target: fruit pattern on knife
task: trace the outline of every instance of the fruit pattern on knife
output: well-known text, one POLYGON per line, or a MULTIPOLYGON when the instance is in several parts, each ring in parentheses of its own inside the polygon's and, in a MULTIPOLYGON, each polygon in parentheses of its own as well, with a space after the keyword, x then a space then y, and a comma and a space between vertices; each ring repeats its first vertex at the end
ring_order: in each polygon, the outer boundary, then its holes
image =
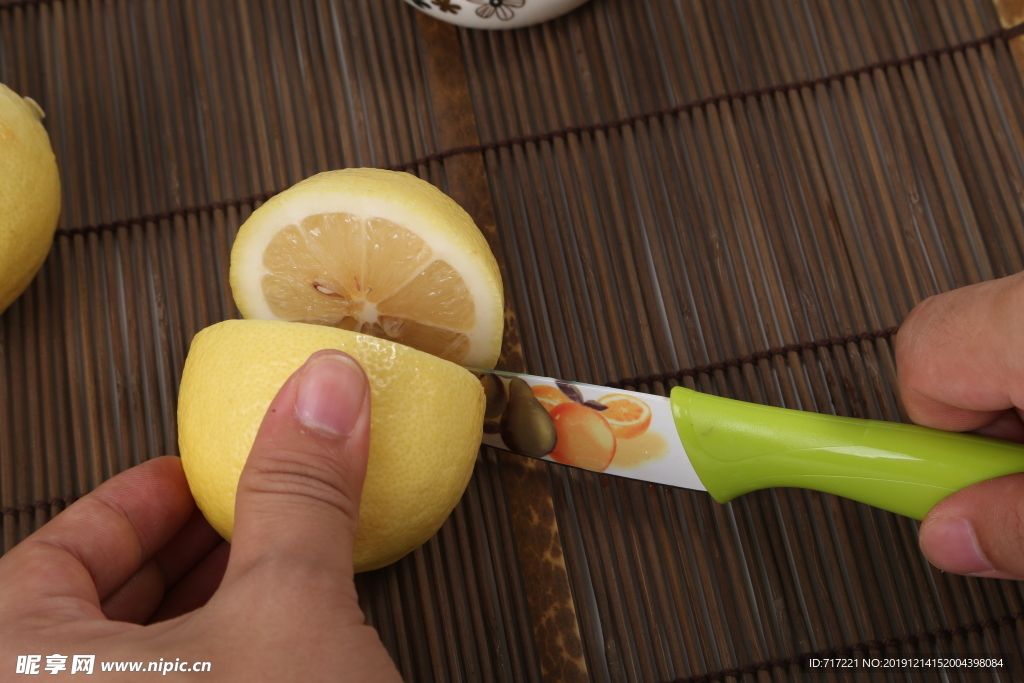
MULTIPOLYGON (((652 426, 652 411, 649 402, 634 392, 616 392, 608 388, 530 376, 530 384, 522 377, 509 373, 477 371, 476 375, 484 387, 486 399, 484 443, 517 453, 594 471, 632 470, 653 464, 665 458, 669 450, 668 440, 662 429, 652 426)), ((674 428, 668 435, 674 439, 674 428)))

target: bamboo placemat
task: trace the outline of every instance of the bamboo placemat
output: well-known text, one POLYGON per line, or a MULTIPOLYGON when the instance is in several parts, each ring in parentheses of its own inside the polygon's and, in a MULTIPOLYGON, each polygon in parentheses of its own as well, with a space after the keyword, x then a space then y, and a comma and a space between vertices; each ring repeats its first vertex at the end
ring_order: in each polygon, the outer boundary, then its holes
MULTIPOLYGON (((466 32, 431 20, 396 0, 0 0, 0 81, 40 102, 62 171, 64 210, 52 253, 28 292, 0 318, 0 514, 5 551, 104 479, 149 457, 176 452, 175 399, 182 364, 193 333, 236 312, 226 282, 229 249, 239 224, 268 195, 320 170, 350 166, 400 167, 434 182, 468 208, 489 238, 504 270, 508 302, 504 367, 663 394, 678 384, 746 400, 861 417, 900 420, 891 339, 903 315, 929 294, 1022 270, 1024 256, 1024 89, 1016 61, 1024 52, 1013 26, 1024 17, 1018 0, 844 0, 840 2, 671 0, 595 0, 562 19, 518 32, 466 32)), ((358 579, 365 610, 408 680, 784 681, 791 680, 936 680, 934 671, 810 671, 801 654, 834 652, 863 656, 1001 652, 1023 677, 1024 594, 1017 583, 949 576, 931 569, 917 550, 915 522, 827 495, 791 489, 754 493, 722 507, 705 496, 536 463, 484 449, 464 500, 436 538, 398 564, 358 579)), ((1016 680, 1004 672, 948 671, 948 681, 1016 680)))

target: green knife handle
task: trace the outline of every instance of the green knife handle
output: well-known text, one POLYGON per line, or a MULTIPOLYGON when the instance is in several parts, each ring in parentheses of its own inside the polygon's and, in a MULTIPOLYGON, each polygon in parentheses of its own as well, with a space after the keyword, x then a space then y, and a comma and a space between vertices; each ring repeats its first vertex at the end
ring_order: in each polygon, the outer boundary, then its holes
POLYGON ((983 480, 1024 471, 1024 446, 969 434, 947 432, 914 425, 841 417, 765 406, 718 397, 678 387, 671 391, 671 403, 678 434, 696 472, 709 493, 720 503, 749 492, 770 487, 799 487, 835 494, 919 520, 940 500, 960 489, 983 480))

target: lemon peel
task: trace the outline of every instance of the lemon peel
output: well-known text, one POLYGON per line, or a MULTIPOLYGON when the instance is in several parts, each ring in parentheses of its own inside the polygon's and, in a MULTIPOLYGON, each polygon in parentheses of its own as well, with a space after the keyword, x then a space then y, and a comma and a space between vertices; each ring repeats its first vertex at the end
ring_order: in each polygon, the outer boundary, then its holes
POLYGON ((27 288, 48 254, 60 213, 60 185, 58 169, 48 135, 41 122, 44 115, 39 105, 29 98, 23 98, 0 83, 0 312, 4 311, 27 288))
POLYGON ((482 436, 484 393, 479 381, 467 370, 445 360, 379 338, 323 326, 274 321, 232 320, 210 326, 194 337, 184 368, 178 403, 179 444, 182 464, 195 500, 213 528, 230 541, 233 528, 237 484, 266 410, 287 378, 319 349, 339 349, 358 359, 368 377, 371 389, 371 446, 354 554, 356 572, 379 568, 400 559, 434 535, 462 496, 472 473, 482 436))

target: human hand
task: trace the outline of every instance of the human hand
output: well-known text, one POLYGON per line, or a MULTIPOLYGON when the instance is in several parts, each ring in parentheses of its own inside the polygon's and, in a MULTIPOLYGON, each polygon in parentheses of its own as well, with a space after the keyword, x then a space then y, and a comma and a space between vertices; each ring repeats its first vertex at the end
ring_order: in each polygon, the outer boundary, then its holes
MULTIPOLYGON (((918 424, 950 431, 972 431, 992 437, 1024 443, 1024 273, 955 290, 925 300, 914 309, 900 328, 895 346, 898 381, 903 403, 911 419, 918 424)), ((920 527, 919 541, 922 551, 936 567, 954 573, 997 578, 1024 579, 1024 474, 1015 474, 977 483, 947 497, 931 510, 920 527)))
POLYGON ((336 350, 316 352, 284 385, 268 409, 239 482, 233 543, 229 550, 196 509, 178 458, 160 457, 112 477, 0 558, 0 673, 14 674, 17 655, 42 654, 41 671, 49 654, 95 654, 96 671, 106 661, 154 661, 211 662, 211 680, 398 681, 398 673, 374 630, 365 624, 353 581, 353 545, 369 446, 370 392, 365 374, 352 358, 336 350))

